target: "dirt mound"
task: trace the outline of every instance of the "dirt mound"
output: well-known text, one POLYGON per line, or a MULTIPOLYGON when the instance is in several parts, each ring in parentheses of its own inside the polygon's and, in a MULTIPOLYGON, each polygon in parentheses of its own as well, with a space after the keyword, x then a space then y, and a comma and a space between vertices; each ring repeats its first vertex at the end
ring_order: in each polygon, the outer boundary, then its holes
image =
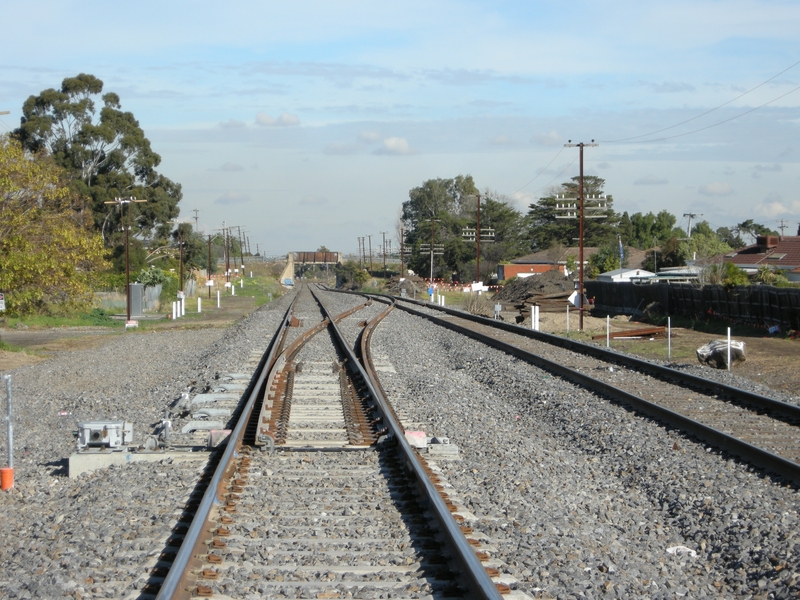
POLYGON ((495 299, 509 303, 521 303, 531 296, 554 294, 565 292, 571 292, 574 284, 559 271, 549 271, 545 273, 524 278, 516 278, 506 285, 495 295, 495 299))
POLYGON ((416 276, 407 276, 402 279, 398 277, 392 277, 386 290, 389 294, 401 296, 401 290, 405 289, 408 296, 412 298, 415 292, 418 294, 425 292, 426 288, 425 281, 416 276))

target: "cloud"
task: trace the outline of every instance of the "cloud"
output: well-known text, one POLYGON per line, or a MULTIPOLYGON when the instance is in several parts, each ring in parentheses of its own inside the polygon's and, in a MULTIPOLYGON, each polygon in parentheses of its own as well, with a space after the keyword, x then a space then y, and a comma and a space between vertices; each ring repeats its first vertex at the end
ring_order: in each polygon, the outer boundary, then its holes
POLYGON ((300 123, 299 118, 295 115, 288 113, 283 113, 276 119, 264 112, 259 112, 256 116, 255 121, 257 125, 264 127, 281 127, 298 126, 300 123))
POLYGON ((796 200, 785 202, 780 194, 776 192, 771 192, 764 200, 755 207, 755 211, 757 215, 770 219, 774 219, 782 215, 794 215, 800 212, 800 200, 796 200))
POLYGON ((731 195, 733 191, 728 183, 722 182, 712 182, 701 186, 697 189, 699 194, 710 196, 726 196, 731 195))
POLYGON ((654 175, 650 174, 646 176, 638 179, 634 181, 634 185, 660 185, 667 184, 668 180, 665 178, 658 177, 654 175))
POLYGON ((236 163, 228 162, 223 163, 218 169, 209 169, 212 170, 216 170, 228 172, 235 172, 244 170, 243 166, 236 163))
POLYGON ((220 197, 214 200, 214 204, 229 205, 242 204, 249 203, 251 200, 249 195, 238 192, 228 191, 220 197))
POLYGON ((243 129, 247 127, 246 123, 233 119, 223 122, 219 123, 219 127, 225 129, 243 129))
POLYGON ((506 146, 512 144, 513 140, 506 135, 498 135, 491 139, 491 144, 501 146, 506 146))
POLYGON ((695 86, 687 83, 672 82, 656 83, 640 81, 639 84, 650 89, 653 93, 676 93, 688 91, 695 91, 695 86))
POLYGON ((535 134, 531 137, 531 143, 537 143, 542 145, 551 146, 556 146, 562 144, 563 140, 555 130, 551 130, 551 131, 547 133, 543 133, 535 134))
POLYGON ((416 154, 415 150, 411 148, 406 138, 390 137, 383 140, 383 147, 374 151, 375 154, 396 155, 405 155, 416 154))
POLYGON ((334 155, 349 155, 356 154, 359 149, 357 145, 353 143, 331 143, 326 146, 323 151, 325 154, 334 155))
POLYGON ((320 206, 328 203, 328 199, 324 196, 306 195, 298 203, 299 205, 304 206, 320 206))
POLYGON ((445 85, 462 86, 471 86, 499 82, 510 83, 520 85, 536 85, 534 84, 562 87, 564 82, 544 81, 522 76, 503 74, 491 69, 452 69, 446 68, 437 70, 427 70, 424 75, 429 79, 445 85))
POLYGON ((613 166, 610 163, 606 162, 602 162, 597 164, 597 168, 602 169, 609 169, 613 166))
POLYGON ((507 108, 515 105, 509 101, 487 100, 474 100, 469 102, 468 105, 480 108, 492 109, 493 108, 507 108))
POLYGON ((364 130, 359 133, 358 137, 358 141, 366 143, 378 143, 381 139, 381 135, 379 131, 375 130, 364 130))
POLYGON ((754 171, 765 172, 778 172, 782 171, 782 165, 776 163, 771 165, 762 165, 758 164, 754 166, 754 171))

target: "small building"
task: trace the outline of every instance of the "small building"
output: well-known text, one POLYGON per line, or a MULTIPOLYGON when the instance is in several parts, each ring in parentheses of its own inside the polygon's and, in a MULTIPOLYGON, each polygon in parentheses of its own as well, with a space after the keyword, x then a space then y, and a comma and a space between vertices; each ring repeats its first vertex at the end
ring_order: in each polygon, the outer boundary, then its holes
MULTIPOLYGON (((557 270, 566 276, 574 275, 568 272, 566 267, 569 256, 573 258, 576 265, 578 264, 579 248, 573 247, 566 248, 562 247, 555 247, 511 260, 509 264, 498 264, 498 279, 502 281, 514 277, 524 277, 544 273, 550 271, 557 270)), ((630 247, 625 248, 626 261, 629 267, 635 269, 640 268, 645 258, 645 251, 630 247)), ((588 267, 588 260, 600 250, 596 247, 584 247, 584 268, 588 267)))
POLYGON ((643 278, 655 276, 655 273, 639 268, 622 268, 599 274, 597 277, 597 281, 616 282, 629 282, 634 278, 643 278))

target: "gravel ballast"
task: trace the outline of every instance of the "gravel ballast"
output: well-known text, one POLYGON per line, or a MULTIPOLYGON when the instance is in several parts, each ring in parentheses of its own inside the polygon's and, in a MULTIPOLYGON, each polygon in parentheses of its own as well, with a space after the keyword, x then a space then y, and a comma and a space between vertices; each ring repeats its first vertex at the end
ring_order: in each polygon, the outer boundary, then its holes
POLYGON ((391 401, 413 421, 427 424, 427 434, 447 437, 460 448, 462 461, 442 463, 442 469, 490 536, 526 592, 539 597, 774 597, 790 597, 800 592, 796 535, 798 520, 797 491, 591 393, 504 354, 395 310, 373 336, 374 351, 388 356, 398 372, 381 376, 391 401))
MULTIPOLYGON (((11 371, 14 403, 15 487, 0 497, 0 598, 137 598, 186 501, 206 463, 202 460, 185 463, 133 463, 86 473, 71 481, 67 476, 67 462, 76 445, 72 433, 78 422, 94 420, 132 421, 136 443, 152 432, 183 392, 203 390, 225 372, 241 373, 243 363, 257 350, 264 352, 291 299, 293 293, 261 308, 227 329, 172 330, 154 333, 126 333, 115 337, 100 348, 58 353, 45 362, 11 371)), ((3 426, 0 447, 5 450, 6 438, 3 426)))
MULTIPOLYGON (((396 368, 380 372, 383 385, 395 408, 432 435, 445 436, 460 448, 460 461, 439 461, 438 466, 476 520, 475 529, 487 535, 523 592, 541 598, 702 598, 706 597, 787 598, 800 594, 797 491, 781 482, 519 360, 401 312, 394 310, 373 335, 373 351, 396 368)), ((255 349, 265 350, 293 294, 260 309, 230 328, 117 335, 101 348, 60 353, 42 363, 13 371, 16 486, 0 497, 0 598, 138 598, 205 463, 135 463, 103 469, 68 480, 65 461, 74 448, 72 431, 80 420, 124 420, 133 422, 136 441, 155 429, 183 392, 207 390, 221 373, 240 373, 255 349)), ((360 322, 377 314, 382 307, 374 305, 345 320, 340 327, 352 342, 361 329, 360 322)), ((361 300, 327 292, 323 297, 333 313, 340 313, 361 300)), ((5 447, 5 428, 0 427, 0 453, 5 447)))

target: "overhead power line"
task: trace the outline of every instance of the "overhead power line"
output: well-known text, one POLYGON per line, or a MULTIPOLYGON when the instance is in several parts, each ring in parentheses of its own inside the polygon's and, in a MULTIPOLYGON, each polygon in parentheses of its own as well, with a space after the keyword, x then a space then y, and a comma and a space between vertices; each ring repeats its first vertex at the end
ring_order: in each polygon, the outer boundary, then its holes
POLYGON ((562 146, 557 153, 545 167, 540 170, 535 177, 515 191, 514 194, 520 191, 535 181, 541 174, 545 172, 548 167, 554 162, 563 151, 564 147, 562 146))
MULTIPOLYGON (((758 89, 783 74, 800 64, 799 60, 785 69, 754 87, 724 103, 700 114, 665 128, 631 137, 614 140, 601 140, 605 143, 630 143, 641 138, 650 136, 670 130, 700 118, 728 105, 758 89)), ((642 140, 642 143, 658 141, 662 141, 691 134, 728 122, 761 108, 786 96, 800 89, 800 86, 772 100, 738 115, 711 125, 696 130, 673 136, 650 140, 642 140)))

